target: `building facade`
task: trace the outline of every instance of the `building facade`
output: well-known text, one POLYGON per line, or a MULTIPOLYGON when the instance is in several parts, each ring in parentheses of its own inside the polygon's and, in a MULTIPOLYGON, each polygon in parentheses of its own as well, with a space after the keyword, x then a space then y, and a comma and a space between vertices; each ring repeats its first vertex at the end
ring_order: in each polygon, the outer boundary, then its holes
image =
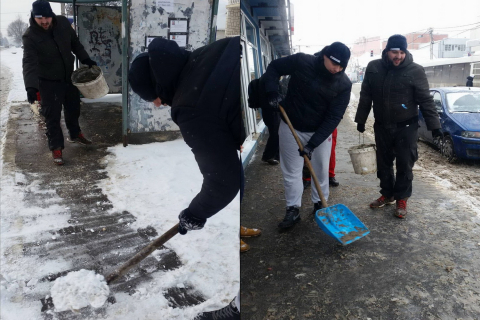
POLYGON ((243 157, 245 167, 255 151, 257 144, 265 129, 262 117, 261 110, 255 110, 248 107, 248 85, 251 81, 260 77, 266 70, 270 62, 275 59, 292 54, 291 37, 291 13, 289 9, 289 1, 260 0, 229 0, 229 6, 227 6, 227 29, 230 21, 233 26, 238 21, 240 28, 240 33, 242 50, 241 91, 241 107, 247 137, 244 145, 246 151, 243 157), (237 15, 237 4, 238 3, 239 11, 237 15))

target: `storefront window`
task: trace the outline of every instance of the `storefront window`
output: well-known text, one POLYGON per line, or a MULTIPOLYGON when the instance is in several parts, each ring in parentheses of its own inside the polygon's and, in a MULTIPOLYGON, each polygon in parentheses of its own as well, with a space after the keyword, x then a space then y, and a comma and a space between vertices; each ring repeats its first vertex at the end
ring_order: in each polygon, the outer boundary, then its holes
POLYGON ((248 41, 254 45, 256 45, 255 29, 253 25, 246 19, 245 21, 246 29, 246 36, 248 41))

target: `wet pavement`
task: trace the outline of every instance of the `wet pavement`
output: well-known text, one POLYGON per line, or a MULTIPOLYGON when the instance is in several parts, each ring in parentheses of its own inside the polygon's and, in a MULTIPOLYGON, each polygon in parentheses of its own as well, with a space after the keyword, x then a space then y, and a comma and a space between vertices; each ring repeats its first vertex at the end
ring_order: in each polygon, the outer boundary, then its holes
MULTIPOLYGON (((413 194, 408 203, 409 213, 405 221, 393 216, 394 206, 386 206, 380 209, 370 209, 368 204, 379 196, 379 181, 375 174, 355 175, 347 149, 359 143, 355 125, 346 114, 338 129, 336 177, 341 186, 330 189, 329 205, 343 203, 370 229, 371 234, 345 247, 325 234, 315 222, 311 213, 313 205, 310 199, 310 188, 304 191, 300 222, 288 231, 280 233, 277 226, 286 213, 281 170, 279 166, 272 166, 260 161, 265 142, 261 143, 253 160, 246 169, 246 188, 241 210, 241 222, 243 226, 263 229, 261 237, 244 239, 252 248, 241 256, 241 281, 242 319, 254 320, 277 319, 480 319, 480 212, 465 203, 465 199, 452 192, 447 184, 443 185, 433 178, 436 168, 414 168, 413 194)), ((366 135, 364 143, 374 143, 366 135)))
MULTIPOLYGON (((40 234, 34 235, 35 241, 23 242, 20 237, 17 244, 4 250, 4 263, 16 264, 24 258, 32 257, 41 265, 51 260, 60 259, 70 262, 76 268, 52 274, 44 274, 39 281, 39 289, 21 297, 27 303, 38 303, 44 319, 51 319, 54 315, 48 310, 52 308, 51 299, 47 299, 51 285, 43 285, 71 271, 82 269, 90 269, 104 275, 111 273, 146 245, 159 235, 153 227, 135 230, 129 226, 136 218, 127 211, 119 212, 112 211, 111 202, 97 185, 99 181, 107 177, 105 172, 106 162, 102 160, 107 154, 107 148, 121 143, 121 106, 108 103, 83 104, 80 120, 80 125, 85 136, 91 139, 94 144, 87 147, 65 141, 64 157, 65 166, 54 166, 44 131, 44 123, 33 115, 28 104, 16 104, 11 106, 9 123, 6 135, 4 155, 4 174, 21 174, 22 178, 16 183, 16 189, 26 194, 24 199, 28 207, 46 208, 54 202, 64 211, 55 214, 68 215, 68 225, 51 222, 57 227, 50 230, 38 230, 40 234)), ((162 255, 148 257, 115 283, 110 285, 111 295, 108 301, 115 304, 114 294, 118 292, 135 293, 135 288, 150 281, 150 274, 157 271, 174 270, 182 265, 175 251, 162 246, 162 255)), ((170 307, 178 307, 195 305, 205 301, 193 288, 182 288, 174 287, 165 291, 164 295, 169 301, 170 307)), ((98 309, 84 308, 78 312, 67 311, 55 314, 55 319, 69 319, 102 318, 107 305, 98 309)), ((30 225, 36 221, 26 221, 24 217, 19 217, 14 223, 16 228, 21 230, 23 225, 30 225)), ((63 132, 67 133, 63 120, 62 121, 63 132)))

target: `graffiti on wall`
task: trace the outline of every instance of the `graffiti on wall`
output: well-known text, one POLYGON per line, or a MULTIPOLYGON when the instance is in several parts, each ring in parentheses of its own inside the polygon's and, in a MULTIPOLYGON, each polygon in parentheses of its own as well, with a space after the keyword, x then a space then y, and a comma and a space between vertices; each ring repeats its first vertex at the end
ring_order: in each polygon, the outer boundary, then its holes
MULTIPOLYGON (((130 64, 145 48, 146 36, 157 36, 168 38, 169 32, 169 19, 185 18, 189 19, 187 50, 191 51, 208 44, 209 38, 210 18, 212 11, 212 1, 208 0, 199 0, 194 2, 191 0, 177 0, 173 1, 167 0, 131 0, 130 15, 130 35, 129 54, 130 64)), ((153 103, 144 101, 130 89, 129 91, 128 127, 132 133, 158 131, 175 131, 179 129, 171 118, 171 111, 170 107, 165 107, 155 108, 153 103)))
POLYGON ((121 27, 121 7, 79 6, 78 13, 78 21, 79 37, 82 44, 91 57, 97 64, 101 68, 110 90, 109 93, 121 93, 122 89, 122 50, 121 27))

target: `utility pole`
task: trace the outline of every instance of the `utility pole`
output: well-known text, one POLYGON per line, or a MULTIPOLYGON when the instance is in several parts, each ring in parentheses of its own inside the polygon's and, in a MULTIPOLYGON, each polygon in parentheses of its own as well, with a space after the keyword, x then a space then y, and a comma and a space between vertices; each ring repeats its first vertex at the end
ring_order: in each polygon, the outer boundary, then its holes
POLYGON ((433 37, 433 28, 431 28, 429 29, 430 39, 430 60, 434 59, 433 58, 433 46, 434 42, 433 37))
POLYGON ((65 3, 61 3, 61 14, 62 16, 66 16, 65 7, 65 3))

